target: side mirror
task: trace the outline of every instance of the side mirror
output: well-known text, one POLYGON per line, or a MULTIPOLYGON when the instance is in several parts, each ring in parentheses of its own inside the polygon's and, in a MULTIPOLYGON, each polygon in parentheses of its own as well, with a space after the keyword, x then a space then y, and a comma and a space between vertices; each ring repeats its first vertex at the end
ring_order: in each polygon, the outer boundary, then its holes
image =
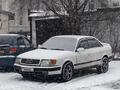
POLYGON ((78 47, 77 52, 81 52, 85 50, 84 48, 79 48, 78 47))

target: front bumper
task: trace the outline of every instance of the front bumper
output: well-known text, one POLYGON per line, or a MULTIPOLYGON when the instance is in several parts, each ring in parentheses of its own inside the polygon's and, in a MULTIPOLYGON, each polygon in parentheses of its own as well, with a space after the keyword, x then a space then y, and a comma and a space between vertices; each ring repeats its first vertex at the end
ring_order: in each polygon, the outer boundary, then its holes
POLYGON ((27 66, 16 64, 15 63, 14 68, 17 73, 23 74, 27 74, 38 75, 43 74, 52 75, 56 75, 61 74, 61 67, 60 66, 54 67, 46 67, 32 66, 27 66), (21 70, 25 68, 27 69, 31 69, 26 71, 21 70), (31 70, 32 70, 32 71, 31 72, 31 70))

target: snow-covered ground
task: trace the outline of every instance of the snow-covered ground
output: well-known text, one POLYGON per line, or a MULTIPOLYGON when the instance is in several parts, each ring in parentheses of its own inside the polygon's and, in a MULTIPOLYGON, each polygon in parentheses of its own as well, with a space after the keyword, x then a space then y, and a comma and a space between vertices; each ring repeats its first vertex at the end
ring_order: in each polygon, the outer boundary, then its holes
POLYGON ((87 73, 81 76, 76 77, 70 81, 65 83, 61 83, 53 82, 50 83, 46 81, 47 82, 35 81, 24 80, 21 75, 20 75, 16 73, 4 73, 0 72, 0 90, 120 90, 120 61, 112 61, 110 64, 110 68, 108 72, 103 74, 98 74, 92 71, 92 73, 91 72, 87 72, 87 73), (89 73, 90 73, 92 74, 88 74, 89 73))

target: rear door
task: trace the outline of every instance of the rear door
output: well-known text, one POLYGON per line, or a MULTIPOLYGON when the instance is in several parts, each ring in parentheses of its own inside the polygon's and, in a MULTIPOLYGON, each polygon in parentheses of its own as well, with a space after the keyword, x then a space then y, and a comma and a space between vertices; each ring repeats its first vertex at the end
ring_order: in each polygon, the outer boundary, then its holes
POLYGON ((90 38, 92 39, 88 39, 89 49, 89 51, 92 53, 89 53, 90 61, 91 63, 95 64, 97 64, 95 63, 100 61, 101 58, 102 60, 103 55, 102 57, 102 52, 103 50, 102 49, 103 45, 97 40, 94 38, 90 38))

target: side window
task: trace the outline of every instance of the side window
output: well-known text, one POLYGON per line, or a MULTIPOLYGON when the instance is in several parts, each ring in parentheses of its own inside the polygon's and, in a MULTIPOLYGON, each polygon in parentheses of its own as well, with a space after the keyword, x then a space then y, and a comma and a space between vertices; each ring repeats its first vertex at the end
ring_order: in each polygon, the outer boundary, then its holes
POLYGON ((25 38, 24 37, 24 42, 27 47, 30 47, 30 42, 25 38))
POLYGON ((94 39, 90 39, 88 40, 89 48, 100 47, 102 46, 100 42, 93 38, 94 39))
POLYGON ((17 39, 17 44, 20 45, 25 45, 24 41, 22 37, 21 37, 17 39))
POLYGON ((78 45, 78 48, 81 48, 88 49, 89 45, 88 47, 88 41, 86 40, 82 40, 84 41, 80 41, 78 45))

